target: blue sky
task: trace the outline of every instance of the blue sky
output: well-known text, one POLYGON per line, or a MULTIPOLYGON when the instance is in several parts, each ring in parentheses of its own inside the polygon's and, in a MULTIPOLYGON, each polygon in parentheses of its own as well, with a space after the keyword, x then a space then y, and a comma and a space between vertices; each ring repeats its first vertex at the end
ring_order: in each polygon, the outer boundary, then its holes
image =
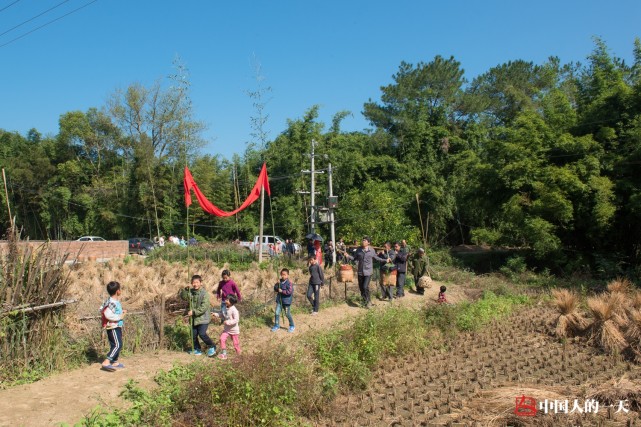
MULTIPOLYGON (((25 134, 33 126, 44 134, 57 134, 59 115, 69 111, 101 107, 112 92, 137 81, 147 85, 172 73, 172 60, 178 55, 189 70, 196 117, 209 125, 203 136, 208 142, 202 153, 230 156, 243 151, 250 138, 250 118, 254 113, 247 91, 257 89, 252 57, 260 62, 265 85, 273 89, 265 111, 269 114, 267 128, 272 139, 286 128, 286 120, 300 117, 311 105, 320 104, 321 120, 328 124, 337 111, 350 110, 354 114, 343 122, 343 130, 362 130, 370 127, 361 114, 364 101, 379 98, 380 86, 389 84, 401 61, 428 62, 436 55, 453 56, 461 62, 469 80, 493 66, 516 58, 541 63, 553 54, 564 62, 583 61, 593 48, 592 36, 601 36, 615 55, 631 61, 634 38, 641 36, 641 1, 495 1, 359 1, 311 0, 235 1, 100 0, 16 41, 0 47, 0 128, 25 134)), ((64 0, 18 0, 0 0, 0 30, 0 34, 64 0)), ((68 0, 54 10, 0 37, 1 45, 92 0, 68 0)))

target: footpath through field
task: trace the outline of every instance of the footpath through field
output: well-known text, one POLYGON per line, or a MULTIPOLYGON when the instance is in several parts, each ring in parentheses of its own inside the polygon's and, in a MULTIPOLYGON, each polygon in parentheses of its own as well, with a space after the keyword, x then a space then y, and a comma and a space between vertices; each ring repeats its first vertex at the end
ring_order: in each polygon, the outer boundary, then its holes
MULTIPOLYGON (((58 374, 34 383, 14 387, 0 391, 0 426, 52 426, 63 422, 71 424, 79 421, 99 405, 108 408, 122 408, 126 403, 118 395, 129 380, 134 380, 144 387, 154 387, 153 379, 158 371, 170 369, 174 364, 191 362, 195 358, 183 352, 162 351, 155 353, 148 353, 121 358, 127 368, 114 373, 108 373, 100 370, 98 363, 89 366, 58 374)), ((321 310, 318 316, 307 314, 299 314, 295 316, 296 330, 294 334, 287 333, 285 328, 275 333, 269 332, 269 327, 242 329, 242 312, 241 316, 241 345, 246 352, 259 351, 266 346, 290 341, 295 342, 310 331, 325 330, 336 327, 340 327, 364 312, 361 308, 342 303, 338 305, 321 310)), ((436 303, 439 284, 434 283, 424 297, 407 291, 405 297, 392 303, 408 307, 418 307, 427 303, 436 303)), ((448 285, 448 300, 454 303, 467 299, 461 287, 454 285, 448 285)), ((211 325, 208 331, 211 337, 216 339, 221 330, 219 326, 211 325)), ((390 303, 382 301, 376 301, 375 309, 384 309, 390 303)), ((214 358, 211 363, 226 363, 214 358)), ((301 302, 299 306, 307 307, 306 303, 301 302)))

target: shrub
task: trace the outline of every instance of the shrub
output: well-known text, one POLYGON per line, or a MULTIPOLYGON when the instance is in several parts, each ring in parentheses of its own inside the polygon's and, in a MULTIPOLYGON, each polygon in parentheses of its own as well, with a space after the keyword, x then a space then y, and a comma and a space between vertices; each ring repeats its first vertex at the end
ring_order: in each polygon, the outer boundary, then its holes
MULTIPOLYGON (((339 383, 343 387, 349 390, 360 390, 365 388, 368 382, 371 370, 381 359, 390 355, 417 353, 427 347, 428 343, 427 337, 428 333, 425 322, 419 312, 403 308, 390 308, 382 312, 369 312, 364 316, 358 319, 351 328, 343 331, 333 331, 318 335, 314 343, 315 353, 323 371, 323 378, 331 383, 339 383), (405 331, 400 335, 399 330, 405 331)), ((325 391, 335 392, 335 389, 325 391)))

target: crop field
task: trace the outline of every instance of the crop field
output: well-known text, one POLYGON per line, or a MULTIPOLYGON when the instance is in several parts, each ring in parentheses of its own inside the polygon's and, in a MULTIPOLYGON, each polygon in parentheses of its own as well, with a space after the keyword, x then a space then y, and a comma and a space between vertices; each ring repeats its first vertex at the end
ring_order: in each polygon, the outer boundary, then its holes
POLYGON ((326 426, 347 425, 355 426, 404 425, 428 426, 437 425, 484 426, 489 425, 539 425, 560 426, 591 425, 640 425, 641 395, 641 367, 619 358, 607 355, 587 344, 582 337, 560 341, 552 335, 552 320, 556 318, 553 309, 535 306, 497 322, 479 332, 458 335, 447 347, 429 351, 419 356, 400 356, 381 363, 375 379, 365 391, 359 394, 345 395, 338 398, 328 416, 318 424, 326 426), (522 396, 536 398, 536 416, 515 416, 516 399, 522 396), (568 404, 567 413, 559 409, 556 414, 550 404, 566 400, 568 404), (584 412, 586 401, 599 404, 598 411, 592 404, 589 413, 584 412), (573 408, 575 399, 583 412, 573 408), (619 401, 626 401, 622 410, 619 401), (549 404, 545 414, 545 399, 549 404))

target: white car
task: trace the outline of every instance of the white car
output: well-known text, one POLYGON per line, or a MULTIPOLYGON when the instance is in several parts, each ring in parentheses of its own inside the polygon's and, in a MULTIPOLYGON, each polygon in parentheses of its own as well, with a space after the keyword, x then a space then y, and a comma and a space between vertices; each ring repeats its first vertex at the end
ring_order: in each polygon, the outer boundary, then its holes
POLYGON ((83 236, 76 240, 79 241, 98 241, 102 242, 107 241, 103 238, 98 236, 83 236))

